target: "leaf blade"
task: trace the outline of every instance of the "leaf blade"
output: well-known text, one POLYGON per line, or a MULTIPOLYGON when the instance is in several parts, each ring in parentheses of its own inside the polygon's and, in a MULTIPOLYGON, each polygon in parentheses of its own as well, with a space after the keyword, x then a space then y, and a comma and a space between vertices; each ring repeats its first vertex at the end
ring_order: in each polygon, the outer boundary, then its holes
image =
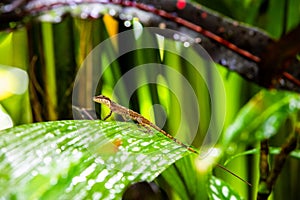
POLYGON ((80 198, 85 198, 93 196, 98 196, 109 199, 120 198, 123 190, 130 183, 142 180, 152 181, 156 177, 166 168, 175 161, 186 154, 186 150, 177 144, 157 132, 151 134, 144 132, 134 124, 131 123, 80 120, 76 121, 56 121, 24 125, 9 129, 0 132, 0 146, 1 148, 0 157, 2 161, 0 165, 1 172, 0 177, 0 185, 1 191, 9 191, 3 196, 9 196, 13 195, 17 197, 38 198, 50 199, 54 193, 60 198, 68 198, 76 195, 80 198), (13 190, 6 190, 13 188, 13 190))

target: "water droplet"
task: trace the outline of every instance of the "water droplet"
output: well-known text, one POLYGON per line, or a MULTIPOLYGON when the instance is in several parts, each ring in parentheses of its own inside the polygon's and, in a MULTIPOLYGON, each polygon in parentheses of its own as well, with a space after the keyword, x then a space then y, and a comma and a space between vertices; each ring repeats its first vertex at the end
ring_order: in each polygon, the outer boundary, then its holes
POLYGON ((50 179, 50 184, 52 185, 56 185, 58 181, 56 177, 54 177, 50 179))
POLYGON ((80 15, 80 16, 82 19, 86 19, 88 17, 88 13, 84 12, 83 11, 80 15))
POLYGON ((220 186, 221 185, 221 181, 217 179, 215 181, 216 185, 220 186))
POLYGON ((74 149, 72 152, 73 155, 75 155, 79 153, 78 149, 74 149))
POLYGON ((115 16, 117 12, 115 11, 117 10, 111 9, 110 9, 108 13, 110 14, 108 15, 115 16))
POLYGON ((119 183, 119 187, 122 189, 125 188, 125 184, 121 183, 120 185, 119 183))
POLYGON ((134 147, 131 149, 133 152, 137 152, 141 150, 141 148, 139 147, 134 147))
POLYGON ((102 193, 98 192, 94 192, 96 193, 93 193, 92 199, 95 200, 101 199, 102 195, 102 193))
POLYGON ((231 195, 230 200, 236 200, 238 199, 234 196, 232 196, 231 195))
POLYGON ((129 142, 127 143, 133 143, 134 141, 134 139, 133 138, 129 138, 127 141, 129 142))
POLYGON ((130 175, 126 178, 130 181, 131 181, 135 179, 135 177, 131 175, 130 175))
POLYGON ((101 15, 100 14, 98 9, 94 9, 90 12, 90 16, 93 18, 97 18, 101 15))
POLYGON ((58 154, 62 153, 61 152, 61 149, 57 149, 54 151, 58 154))
POLYGON ((43 162, 47 165, 51 163, 52 159, 51 157, 45 157, 43 160, 43 162))
POLYGON ((159 26, 160 29, 165 29, 166 27, 166 23, 160 23, 159 26))
POLYGON ((5 152, 6 154, 7 150, 6 148, 2 148, 1 150, 4 154, 5 152))
POLYGON ((220 62, 221 65, 226 65, 227 63, 226 59, 221 59, 220 62))
POLYGON ((229 191, 227 187, 225 186, 223 186, 222 189, 222 194, 226 197, 230 196, 229 195, 229 191))
POLYGON ((31 172, 32 177, 33 176, 37 176, 38 174, 39 173, 35 170, 31 172))
POLYGON ((218 193, 218 192, 217 188, 213 185, 208 186, 210 187, 210 188, 214 193, 218 193))
POLYGON ((254 30, 251 30, 248 32, 250 36, 254 36, 255 34, 254 30))
POLYGON ((184 44, 184 47, 189 47, 190 45, 190 43, 188 42, 184 42, 183 46, 184 44))
POLYGON ((126 27, 130 27, 131 26, 131 22, 127 20, 127 21, 124 22, 124 26, 126 27))
POLYGON ((85 182, 86 181, 86 177, 82 176, 75 176, 72 180, 72 185, 76 185, 81 182, 85 182))
MULTIPOLYGON (((222 200, 220 198, 213 193, 212 195, 214 200, 222 200)), ((217 192, 217 194, 218 194, 218 193, 217 192)))
POLYGON ((38 157, 42 157, 43 156, 43 152, 40 150, 36 150, 36 154, 38 157))
POLYGON ((179 34, 174 34, 173 36, 174 40, 179 40, 180 38, 179 34))
POLYGON ((103 182, 109 173, 107 169, 105 169, 101 171, 98 175, 96 179, 96 182, 103 182))
POLYGON ((124 13, 120 13, 119 18, 122 20, 126 20, 126 15, 124 13))
POLYGON ((147 142, 141 142, 140 145, 145 147, 146 146, 147 146, 151 143, 147 142))
POLYGON ((125 165, 123 169, 129 172, 133 169, 133 165, 134 164, 130 163, 126 165, 125 165))
POLYGON ((111 182, 109 181, 107 182, 106 182, 104 186, 105 186, 106 189, 112 189, 112 185, 113 186, 111 182))
POLYGON ((201 43, 202 39, 200 38, 195 38, 194 42, 195 40, 195 43, 201 43))
POLYGON ((54 138, 54 135, 52 133, 48 133, 45 135, 45 139, 49 139, 54 138))
POLYGON ((86 190, 91 190, 91 189, 96 182, 95 180, 88 180, 88 183, 86 188, 88 189, 86 190))

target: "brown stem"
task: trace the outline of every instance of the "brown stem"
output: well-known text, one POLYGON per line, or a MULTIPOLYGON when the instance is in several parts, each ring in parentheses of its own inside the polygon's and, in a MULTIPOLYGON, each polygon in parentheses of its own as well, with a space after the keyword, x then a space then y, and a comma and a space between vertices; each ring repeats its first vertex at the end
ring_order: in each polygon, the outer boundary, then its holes
POLYGON ((262 140, 260 146, 260 173, 259 188, 257 198, 259 200, 263 200, 267 199, 270 193, 271 192, 267 190, 265 186, 266 185, 266 181, 269 175, 269 165, 268 161, 269 155, 269 147, 268 140, 262 140))
POLYGON ((297 144, 297 136, 298 136, 300 132, 299 128, 298 127, 295 131, 295 133, 292 133, 285 143, 283 145, 279 154, 275 156, 274 165, 269 177, 268 177, 266 182, 269 189, 271 190, 275 184, 276 181, 283 168, 285 162, 291 152, 296 148, 297 144))
POLYGON ((268 151, 267 141, 265 140, 261 142, 260 167, 260 180, 258 192, 257 197, 257 199, 261 200, 265 200, 268 199, 269 195, 270 195, 278 177, 281 172, 286 161, 286 160, 291 152, 296 148, 298 136, 300 135, 300 127, 296 127, 295 131, 293 132, 282 146, 280 153, 277 155, 275 157, 273 165, 273 169, 269 172, 267 159, 268 151))

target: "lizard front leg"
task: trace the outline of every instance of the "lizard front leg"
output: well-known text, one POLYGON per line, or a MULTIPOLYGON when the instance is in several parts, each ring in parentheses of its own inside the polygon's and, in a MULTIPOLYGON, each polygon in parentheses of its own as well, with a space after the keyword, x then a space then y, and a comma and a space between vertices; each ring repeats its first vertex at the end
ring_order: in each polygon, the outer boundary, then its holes
POLYGON ((112 110, 110 110, 110 112, 107 116, 103 118, 103 122, 104 121, 109 118, 112 114, 112 110))

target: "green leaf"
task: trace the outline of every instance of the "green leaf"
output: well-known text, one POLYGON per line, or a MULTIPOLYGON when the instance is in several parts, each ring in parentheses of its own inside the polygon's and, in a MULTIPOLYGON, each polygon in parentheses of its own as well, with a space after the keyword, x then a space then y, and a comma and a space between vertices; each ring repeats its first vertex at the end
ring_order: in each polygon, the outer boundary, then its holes
POLYGON ((0 101, 4 99, 9 97, 14 94, 20 94, 24 93, 27 89, 28 84, 29 80, 26 71, 23 70, 15 67, 3 65, 0 64, 0 86, 1 84, 0 91, 0 101))
POLYGON ((255 140, 260 140, 271 137, 277 133, 287 118, 296 115, 300 108, 300 98, 298 94, 288 92, 263 90, 253 97, 240 111, 236 117, 235 121, 226 129, 224 134, 223 140, 226 145, 238 137, 243 137, 243 140, 249 143, 255 140))
POLYGON ((13 126, 13 122, 11 118, 1 104, 0 105, 0 130, 6 129, 7 128, 11 128, 13 126))
POLYGON ((187 156, 177 161, 174 165, 171 166, 160 175, 168 185, 170 185, 173 190, 179 195, 181 200, 198 199, 202 199, 207 198, 207 185, 209 173, 205 172, 201 174, 196 170, 195 165, 195 159, 200 159, 191 156, 187 156))
POLYGON ((113 122, 91 121, 80 120, 76 121, 57 121, 29 124, 7 129, 0 132, 0 189, 2 198, 43 199, 72 199, 75 195, 77 199, 120 199, 123 191, 131 183, 143 180, 151 181, 170 165, 177 160, 187 154, 186 150, 160 133, 158 132, 149 133, 149 131, 132 123, 113 122))
POLYGON ((7 32, 0 32, 0 45, 7 37, 8 39, 9 35, 7 32))
POLYGON ((212 176, 210 180, 209 191, 209 198, 215 200, 237 200, 242 199, 229 185, 220 179, 216 178, 217 177, 212 176))
MULTIPOLYGON (((242 152, 234 155, 228 158, 224 164, 225 167, 228 163, 229 163, 235 159, 239 157, 244 156, 250 155, 257 154, 260 152, 259 149, 255 148, 256 149, 252 149, 245 151, 242 152)), ((281 148, 275 147, 270 147, 270 154, 275 155, 280 153, 281 148)), ((290 153, 291 158, 292 157, 298 159, 300 159, 300 150, 295 150, 290 153)))
MULTIPOLYGON (((297 159, 300 159, 300 150, 298 149, 299 150, 295 150, 290 153, 290 156, 297 159)), ((279 153, 281 149, 282 148, 271 147, 270 149, 270 153, 273 154, 279 154, 279 153)))

